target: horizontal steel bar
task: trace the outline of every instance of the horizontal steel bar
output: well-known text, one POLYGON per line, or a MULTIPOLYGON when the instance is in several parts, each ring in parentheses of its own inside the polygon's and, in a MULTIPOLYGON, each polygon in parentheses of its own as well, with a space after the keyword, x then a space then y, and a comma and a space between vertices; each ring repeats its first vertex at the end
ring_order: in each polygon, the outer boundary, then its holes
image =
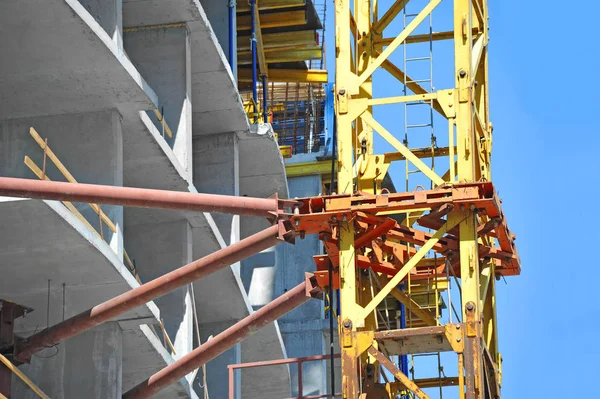
MULTIPOLYGON (((331 355, 316 355, 312 356, 295 358, 280 359, 267 361, 261 361, 228 365, 228 368, 235 369, 239 369, 261 367, 276 365, 296 363, 302 363, 314 361, 325 360, 329 360, 331 355)), ((342 356, 339 354, 335 354, 333 358, 339 358, 342 356)))
POLYGON ((93 203, 152 208, 184 210, 267 217, 276 216, 279 211, 279 205, 280 201, 276 198, 259 198, 195 193, 150 189, 124 187, 77 183, 70 183, 17 178, 0 177, 0 196, 56 200, 63 201, 93 203))

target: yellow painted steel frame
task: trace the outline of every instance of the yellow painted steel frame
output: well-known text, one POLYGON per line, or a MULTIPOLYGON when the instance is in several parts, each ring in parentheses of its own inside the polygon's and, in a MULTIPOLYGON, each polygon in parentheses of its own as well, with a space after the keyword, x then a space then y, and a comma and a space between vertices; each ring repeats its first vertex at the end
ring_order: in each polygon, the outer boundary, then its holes
MULTIPOLYGON (((491 179, 490 165, 492 136, 492 126, 489 120, 487 52, 488 36, 487 0, 453 0, 453 31, 423 35, 414 31, 443 0, 431 0, 416 14, 406 21, 405 28, 394 38, 383 38, 384 30, 398 17, 410 0, 397 0, 379 19, 378 0, 335 0, 335 44, 336 48, 335 99, 338 146, 338 193, 352 193, 358 190, 380 193, 382 180, 391 161, 405 160, 426 176, 434 186, 491 179), (448 121, 448 148, 444 151, 432 150, 432 157, 443 157, 449 170, 442 176, 422 160, 422 148, 412 150, 377 121, 373 114, 373 106, 426 101, 448 121), (431 40, 454 40, 454 87, 430 92, 394 64, 389 56, 400 47, 431 40), (388 98, 373 98, 374 72, 381 68, 397 79, 400 89, 406 83, 410 95, 388 98), (396 150, 398 154, 373 154, 373 132, 378 134, 396 150)), ((473 209, 455 209, 447 218, 445 225, 406 263, 398 274, 389 280, 375 296, 366 295, 360 288, 370 283, 357 270, 355 262, 354 225, 350 219, 340 221, 339 240, 340 290, 341 296, 340 335, 343 399, 369 398, 368 391, 360 392, 369 385, 361 368, 365 361, 376 366, 381 354, 374 349, 376 345, 369 334, 376 329, 372 317, 378 304, 390 294, 446 232, 457 226, 460 242, 460 271, 462 282, 462 319, 466 329, 465 348, 458 353, 459 371, 459 398, 482 399, 485 395, 484 384, 500 386, 501 357, 498 351, 495 305, 494 263, 479 262, 477 228, 487 221, 476 216, 473 209), (490 365, 483 361, 487 353, 490 365)), ((408 377, 401 376, 400 382, 409 388, 408 377)), ((417 387, 413 391, 417 397, 423 397, 417 387)))

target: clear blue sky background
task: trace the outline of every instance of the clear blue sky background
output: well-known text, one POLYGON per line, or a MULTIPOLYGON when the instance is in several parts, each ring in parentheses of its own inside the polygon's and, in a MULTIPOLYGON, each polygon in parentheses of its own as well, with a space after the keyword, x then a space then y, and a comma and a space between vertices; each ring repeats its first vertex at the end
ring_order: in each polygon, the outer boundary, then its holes
MULTIPOLYGON (((599 82, 600 61, 596 22, 600 7, 596 1, 575 1, 568 4, 555 0, 540 1, 490 0, 490 56, 489 60, 491 119, 494 126, 492 176, 501 197, 510 228, 515 233, 522 262, 522 275, 498 282, 498 307, 500 349, 504 358, 503 398, 599 397, 592 387, 600 380, 600 335, 596 246, 600 242, 595 211, 600 194, 598 177, 600 173, 599 82)), ((328 68, 333 79, 333 2, 328 0, 327 45, 328 68)), ((391 112, 381 112, 375 116, 391 131, 402 122, 391 112)), ((441 15, 434 16, 434 30, 442 30, 435 23, 443 21, 448 10, 439 7, 441 15)), ((379 96, 401 94, 388 92, 385 84, 374 89, 379 96)), ((403 175, 396 170, 391 175, 402 182, 403 175)), ((436 71, 453 67, 436 64, 436 71)), ((436 89, 448 88, 438 81, 436 89)), ((451 7, 451 0, 445 0, 445 7, 451 7)), ((381 1, 381 10, 390 1, 381 1)))

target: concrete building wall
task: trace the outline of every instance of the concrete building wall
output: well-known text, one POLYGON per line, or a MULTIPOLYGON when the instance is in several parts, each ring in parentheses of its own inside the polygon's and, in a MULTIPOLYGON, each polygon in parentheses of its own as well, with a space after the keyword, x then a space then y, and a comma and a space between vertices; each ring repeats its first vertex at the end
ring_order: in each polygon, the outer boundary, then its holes
MULTIPOLYGON (((239 153, 238 138, 235 133, 227 133, 223 134, 209 135, 195 137, 193 142, 194 172, 194 184, 198 192, 226 195, 239 195, 239 153)), ((240 236, 239 229, 238 216, 218 214, 214 214, 213 217, 226 243, 238 242, 240 236)))
POLYGON ((158 96, 159 100, 158 108, 163 113, 164 119, 172 132, 171 138, 165 133, 161 122, 153 112, 149 112, 150 117, 173 151, 179 162, 187 174, 186 178, 191 180, 192 174, 192 120, 191 87, 191 63, 190 40, 186 26, 177 27, 145 29, 127 31, 124 38, 125 51, 141 74, 151 86, 158 96))
POLYGON ((120 47, 122 47, 122 32, 123 28, 122 7, 122 0, 78 0, 90 14, 116 43, 120 47))
MULTIPOLYGON (((150 281, 182 266, 192 261, 192 237, 191 228, 187 220, 180 220, 164 223, 147 223, 129 226, 125 230, 125 239, 130 257, 134 260, 138 274, 143 282, 150 281)), ((189 286, 184 286, 154 301, 159 308, 166 331, 172 341, 175 351, 174 357, 178 358, 193 350, 193 316, 192 299, 189 286)))
MULTIPOLYGON (((230 7, 233 7, 233 24, 236 24, 235 0, 201 0, 201 3, 204 8, 210 23, 228 61, 231 63, 229 57, 230 31, 229 11, 230 7)), ((232 48, 237 49, 237 35, 232 38, 232 48)), ((233 51, 234 61, 235 66, 237 63, 237 50, 236 51, 233 51)), ((237 80, 237 69, 234 68, 233 74, 235 79, 237 80)), ((238 31, 235 27, 233 31, 238 31)))
MULTIPOLYGON (((18 94, 18 101, 6 107, 3 116, 49 114, 53 116, 0 120, 0 175, 35 178, 22 163, 27 154, 42 168, 43 152, 28 134, 29 127, 34 126, 79 182, 121 186, 124 180, 123 146, 144 161, 137 164, 150 170, 143 178, 131 179, 144 185, 147 175, 155 178, 157 187, 193 191, 192 180, 200 192, 240 195, 240 169, 238 139, 241 134, 250 133, 236 87, 221 54, 229 54, 229 4, 235 1, 203 0, 222 48, 216 42, 197 1, 168 1, 139 0, 140 19, 153 25, 186 23, 185 25, 158 29, 133 25, 123 34, 122 0, 51 0, 38 4, 10 5, 1 23, 23 37, 24 41, 13 41, 2 68, 11 84, 0 83, 6 92, 18 94), (174 134, 162 140, 146 127, 149 117, 159 131, 163 126, 150 109, 157 105, 174 134), (197 116, 198 133, 207 134, 192 142, 192 62, 196 70, 194 85, 196 104, 203 106, 197 116), (178 16, 183 18, 164 22, 160 18, 178 16), (27 18, 41 22, 29 28, 27 18), (173 13, 165 12, 162 7, 178 8, 173 13), (168 170, 156 178, 156 170, 168 170), (176 161, 163 143, 171 147, 176 161), (19 30, 28 25, 27 35, 19 30), (20 88, 35 87, 39 92, 20 88), (178 162, 186 173, 179 173, 178 162), (18 49, 25 42, 27 48, 18 49)), ((126 390, 174 360, 156 342, 148 327, 133 317, 122 324, 108 323, 57 346, 58 354, 49 349, 22 367, 52 398, 118 398, 126 381, 126 390), (123 362, 123 351, 128 354, 128 362, 123 362)), ((101 206, 118 227, 118 234, 111 234, 87 204, 76 204, 89 222, 106 237, 121 261, 124 241, 143 281, 147 281, 189 262, 194 254, 202 252, 218 239, 219 233, 212 226, 193 229, 182 214, 163 220, 164 214, 137 210, 137 215, 151 216, 145 222, 128 214, 126 227, 122 207, 101 206), (200 231, 206 241, 191 238, 200 231)), ((201 343, 220 332, 251 312, 245 292, 239 280, 239 263, 215 280, 227 288, 215 284, 206 292, 217 292, 229 300, 202 301, 197 306, 219 314, 200 321, 201 343)), ((207 365, 211 399, 226 397, 227 365, 266 354, 274 359, 286 356, 274 323, 263 337, 259 332, 246 348, 238 344, 207 365)), ((191 294, 186 287, 156 300, 179 357, 191 350, 194 339, 191 294)), ((229 244, 240 240, 240 223, 238 217, 214 215, 221 234, 229 244)), ((289 374, 275 373, 268 380, 258 377, 253 380, 278 387, 262 398, 279 399, 286 394, 289 374)), ((86 284, 97 284, 108 297, 114 296, 103 279, 88 276, 80 260, 86 284)), ((196 397, 180 387, 164 390, 158 397, 196 397)), ((31 392, 15 381, 16 397, 30 397, 31 392)), ((54 180, 65 180, 47 161, 47 175, 54 180)), ((152 313, 139 318, 151 323, 158 314, 153 302, 152 313)), ((267 164, 271 154, 261 153, 254 164, 267 164)), ((135 285, 128 273, 121 293, 135 285)), ((261 170, 248 172, 262 185, 261 170)), ((271 251, 268 267, 275 268, 276 255, 271 251)), ((73 301, 72 288, 67 284, 67 301, 73 301)), ((239 376, 236 380, 238 396, 243 393, 239 376)), ((63 256, 64 247, 56 247, 56 257, 63 256)), ((277 164, 276 174, 283 176, 283 165, 277 164)), ((51 324, 58 322, 53 308, 51 324)), ((268 194, 249 194, 265 196, 279 190, 270 188, 268 194)), ((113 262, 125 273, 127 266, 113 262)), ((89 232, 79 229, 73 233, 84 235, 89 232)), ((127 177, 131 178, 133 168, 128 168, 127 177)), ((51 300, 59 299, 53 289, 51 300)), ((196 377, 196 388, 203 379, 196 377)))
MULTIPOLYGON (((208 392, 209 398, 228 398, 228 365, 242 362, 241 351, 241 345, 238 343, 233 347, 209 362, 206 366, 208 392)), ((202 342, 206 342, 211 336, 215 336, 229 327, 234 324, 237 320, 211 323, 203 323, 200 328, 200 333, 202 342)), ((204 397, 204 383, 202 374, 202 370, 200 370, 194 382, 194 388, 200 397, 204 397)), ((239 373, 236 373, 234 381, 236 395, 236 399, 241 399, 241 377, 239 373)))
MULTIPOLYGON (((40 388, 50 397, 54 399, 81 399, 84 392, 86 398, 95 399, 120 399, 122 392, 122 356, 123 352, 122 333, 118 323, 113 322, 104 324, 60 344, 53 348, 49 348, 33 356, 31 363, 21 366, 22 371, 37 383, 40 388)), ((38 399, 37 394, 18 378, 13 375, 12 388, 13 397, 21 399, 38 399)))

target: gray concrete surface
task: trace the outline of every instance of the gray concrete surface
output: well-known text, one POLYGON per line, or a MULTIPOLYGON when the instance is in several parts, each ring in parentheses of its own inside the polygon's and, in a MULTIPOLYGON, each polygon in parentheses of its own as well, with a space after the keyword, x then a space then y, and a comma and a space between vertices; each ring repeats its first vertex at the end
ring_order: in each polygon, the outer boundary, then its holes
POLYGON ((3 9, 0 15, 0 23, 3 32, 11 32, 11 40, 5 40, 1 46, 3 55, 0 60, 0 91, 6 94, 0 99, 0 119, 44 115, 85 112, 116 108, 123 114, 150 108, 158 102, 156 95, 115 42, 77 0, 42 0, 22 1, 10 0, 3 3, 3 9))
MULTIPOLYGON (((43 140, 47 140, 48 145, 67 169, 79 182, 121 186, 123 181, 123 165, 122 132, 120 116, 116 111, 104 111, 102 112, 84 113, 12 119, 0 121, 0 175, 5 176, 37 179, 36 175, 24 164, 24 157, 28 156, 43 170, 43 150, 29 134, 30 127, 34 127, 43 140)), ((98 233, 100 228, 98 215, 86 204, 74 204, 98 233)), ((121 230, 123 225, 123 207, 109 206, 101 206, 104 212, 121 230)), ((122 237, 113 237, 113 233, 104 224, 103 231, 106 240, 120 257, 122 237)), ((66 179, 56 166, 49 159, 46 163, 46 173, 51 180, 66 181, 66 179)))
POLYGON ((198 0, 122 0, 123 6, 123 24, 124 28, 144 27, 156 25, 173 24, 184 22, 194 21, 202 18, 203 11, 198 0))
MULTIPOLYGON (((123 393, 127 391, 148 378, 152 375, 173 362, 173 358, 164 347, 160 341, 147 325, 142 325, 138 327, 140 328, 123 331, 123 375, 122 379, 123 393)), ((198 397, 191 387, 191 385, 186 379, 182 379, 176 384, 172 384, 153 397, 159 399, 184 398, 196 399, 198 397)))
MULTIPOLYGON (((271 174, 283 173, 283 162, 278 163, 280 155, 272 136, 233 132, 213 135, 198 136, 194 137, 194 179, 198 191, 229 195, 240 195, 241 175, 256 176, 260 171, 262 163, 275 161, 271 174), (250 145, 261 141, 266 145, 264 149, 250 145), (242 142, 245 151, 257 151, 252 158, 248 153, 242 154, 242 142), (268 145, 275 145, 275 152, 268 145)), ((202 323, 203 339, 216 334, 252 312, 247 293, 242 284, 240 273, 240 263, 227 268, 195 283, 196 301, 200 304, 199 317, 202 323), (232 292, 240 292, 241 295, 232 296, 232 292)), ((286 354, 278 328, 277 323, 272 323, 256 335, 244 341, 208 364, 209 394, 221 397, 226 394, 227 364, 239 359, 244 362, 285 358, 286 354), (212 381, 220 381, 217 385, 212 381)), ((237 394, 244 398, 281 398, 289 394, 289 373, 286 366, 240 372, 236 375, 237 394), (264 386, 270 386, 269 390, 257 389, 264 386)), ((223 235, 223 241, 233 243, 250 234, 240 233, 239 217, 227 215, 214 215, 215 221, 223 235)), ((248 188, 250 195, 260 197, 267 197, 266 193, 273 189, 282 191, 283 197, 288 196, 285 184, 282 188, 269 186, 261 181, 255 181, 256 187, 248 188)), ((252 218, 259 228, 269 226, 264 218, 252 218)), ((201 389, 200 382, 199 375, 196 379, 196 386, 201 389)), ((242 269, 245 261, 241 261, 242 269)))
MULTIPOLYGON (((191 59, 190 44, 187 30, 184 26, 180 27, 132 31, 125 34, 124 43, 125 50, 136 67, 156 92, 158 96, 158 107, 162 112, 165 120, 172 132, 172 137, 163 136, 185 172, 185 178, 191 178, 191 154, 192 150, 191 141, 191 59)), ((162 125, 153 112, 149 112, 149 116, 158 130, 162 131, 162 125)))
MULTIPOLYGON (((328 321, 324 319, 324 305, 322 301, 310 301, 286 315, 280 321, 283 338, 290 357, 300 357, 328 353, 329 343, 324 341, 324 330, 328 329, 328 321)), ((322 253, 322 245, 316 235, 309 235, 303 240, 297 240, 295 246, 278 246, 277 251, 277 272, 274 283, 276 292, 293 287, 305 272, 311 272, 315 270, 315 266, 312 256, 316 254, 322 253)), ((305 365, 303 371, 304 395, 326 394, 326 379, 329 372, 325 362, 312 362, 305 365)), ((306 176, 288 179, 290 197, 303 197, 317 195, 321 190, 321 181, 320 176, 306 176)), ((292 395, 297 395, 297 369, 292 368, 292 395)))
MULTIPOLYGON (((266 251, 242 262, 241 276, 253 308, 258 309, 302 281, 305 272, 313 272, 315 268, 312 256, 322 252, 322 245, 316 236, 306 236, 305 240, 297 239, 295 245, 280 244, 274 251, 266 251)), ((278 323, 288 357, 300 357, 328 353, 329 349, 329 322, 324 317, 323 302, 314 300, 306 303, 280 319, 278 323)), ((327 393, 329 370, 328 361, 305 363, 303 370, 304 395, 315 395, 327 393)), ((321 177, 316 175, 288 179, 289 197, 302 197, 316 195, 321 192, 321 177)), ((297 366, 290 366, 291 380, 291 396, 297 396, 297 366)), ((248 233, 256 229, 258 221, 242 219, 242 231, 248 233)), ((315 154, 308 156, 294 157, 286 162, 306 162, 314 160, 315 154)), ((337 373, 339 377, 339 364, 337 373)))
MULTIPOLYGON (((0 292, 3 298, 33 308, 34 312, 15 322, 15 331, 26 336, 47 326, 46 309, 50 306, 50 326, 62 320, 62 284, 65 284, 66 305, 64 311, 66 319, 99 303, 139 285, 106 242, 90 230, 60 203, 49 201, 9 199, 0 203, 0 216, 3 221, 2 247, 0 251, 0 262, 3 275, 12 277, 0 280, 0 292), (48 279, 50 279, 50 305, 47 300, 48 290, 48 279)), ((119 320, 138 320, 138 324, 158 319, 159 311, 153 303, 119 316, 119 320)))
MULTIPOLYGON (((192 261, 192 237, 191 228, 187 220, 165 223, 148 223, 127 227, 125 234, 129 255, 135 261, 136 269, 142 282, 153 280, 192 261)), ((193 348, 193 323, 192 300, 189 286, 184 286, 162 297, 155 299, 154 303, 159 307, 166 331, 172 341, 176 353, 174 357, 178 358, 190 352, 193 348)))
MULTIPOLYGON (((201 0, 201 4, 206 11, 206 15, 208 19, 228 61, 231 62, 229 59, 230 26, 229 15, 229 10, 231 3, 233 3, 234 13, 236 15, 235 11, 236 1, 228 0, 229 1, 215 0, 201 0)), ((234 59, 232 64, 237 65, 237 28, 234 28, 235 34, 232 41, 233 53, 234 59)), ((233 23, 236 27, 236 18, 234 18, 233 23)), ((235 77, 237 71, 233 71, 235 77)))
MULTIPOLYGON (((122 364, 123 348, 122 331, 117 323, 106 323, 62 343, 53 348, 46 349, 33 357, 31 363, 22 365, 21 369, 51 398, 57 398, 74 399, 83 397, 93 399, 120 398, 122 390, 122 364)), ((12 392, 14 398, 27 399, 38 399, 37 394, 18 378, 13 376, 12 392)))
MULTIPOLYGON (((199 192, 226 195, 240 195, 239 187, 240 175, 238 136, 234 132, 196 137, 193 142, 194 170, 194 185, 199 192)), ((213 217, 226 243, 231 243, 239 240, 239 230, 234 229, 232 224, 239 220, 239 216, 219 214, 215 214, 213 217)))

